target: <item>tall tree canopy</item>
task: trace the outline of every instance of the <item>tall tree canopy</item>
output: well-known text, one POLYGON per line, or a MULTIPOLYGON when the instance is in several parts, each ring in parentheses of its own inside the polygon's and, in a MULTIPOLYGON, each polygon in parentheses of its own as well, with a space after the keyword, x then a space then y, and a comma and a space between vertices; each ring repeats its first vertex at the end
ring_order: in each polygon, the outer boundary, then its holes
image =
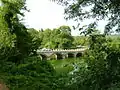
POLYGON ((30 34, 33 38, 32 40, 34 44, 33 46, 35 46, 34 49, 36 46, 36 50, 38 46, 41 48, 45 48, 43 47, 54 49, 58 49, 56 48, 63 49, 67 49, 72 47, 73 45, 72 43, 74 40, 73 36, 71 34, 71 30, 69 26, 64 26, 66 25, 62 26, 61 26, 52 30, 50 29, 46 29, 43 31, 39 30, 41 31, 38 31, 34 29, 28 29, 28 30, 30 34))
POLYGON ((21 19, 22 16, 24 16, 24 12, 23 14, 21 10, 27 10, 25 5, 25 1, 27 0, 1 0, 1 4, 2 3, 0 7, 0 28, 3 28, 0 30, 1 32, 0 31, 1 35, 3 31, 5 34, 5 35, 3 34, 5 38, 9 38, 11 39, 10 37, 14 35, 14 40, 12 39, 13 40, 9 40, 7 41, 11 41, 14 45, 18 51, 19 52, 24 55, 28 55, 30 53, 31 49, 30 50, 31 44, 30 45, 31 41, 31 40, 30 36, 27 31, 26 27, 22 24, 21 19))
POLYGON ((105 27, 104 33, 107 34, 111 31, 112 31, 115 26, 116 28, 116 30, 114 31, 119 32, 120 30, 120 0, 53 0, 51 1, 56 1, 65 5, 66 5, 65 13, 66 17, 66 19, 73 19, 77 21, 79 21, 92 18, 95 22, 94 22, 87 27, 90 28, 95 28, 97 26, 97 22, 99 22, 99 20, 106 20, 104 19, 108 20, 108 22, 106 26, 105 27))

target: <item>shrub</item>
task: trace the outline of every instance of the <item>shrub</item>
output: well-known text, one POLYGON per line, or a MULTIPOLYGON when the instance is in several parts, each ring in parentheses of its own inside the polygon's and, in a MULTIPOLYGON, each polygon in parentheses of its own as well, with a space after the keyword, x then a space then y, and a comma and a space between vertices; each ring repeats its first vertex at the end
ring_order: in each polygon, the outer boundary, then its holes
POLYGON ((40 58, 39 58, 35 56, 36 57, 29 57, 24 59, 22 64, 17 65, 17 64, 11 62, 11 64, 9 61, 9 64, 6 64, 4 69, 2 73, 4 73, 4 78, 3 78, 7 85, 9 86, 10 90, 29 90, 27 89, 34 90, 48 89, 50 90, 50 88, 54 85, 52 85, 54 73, 55 73, 53 68, 49 63, 45 61, 41 61, 40 58))

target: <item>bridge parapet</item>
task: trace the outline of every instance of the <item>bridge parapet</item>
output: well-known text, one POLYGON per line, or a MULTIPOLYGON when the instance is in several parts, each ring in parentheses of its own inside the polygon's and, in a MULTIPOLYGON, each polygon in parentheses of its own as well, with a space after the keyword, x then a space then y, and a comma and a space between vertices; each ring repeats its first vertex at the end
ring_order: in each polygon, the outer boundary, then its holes
POLYGON ((56 49, 51 51, 55 52, 57 51, 58 52, 66 52, 64 51, 69 52, 81 51, 85 51, 87 49, 85 48, 83 49, 65 49, 61 50, 63 49, 56 49))
POLYGON ((48 51, 41 50, 37 50, 37 52, 44 52, 48 53, 57 52, 81 52, 86 50, 88 48, 83 48, 79 49, 56 49, 48 51))

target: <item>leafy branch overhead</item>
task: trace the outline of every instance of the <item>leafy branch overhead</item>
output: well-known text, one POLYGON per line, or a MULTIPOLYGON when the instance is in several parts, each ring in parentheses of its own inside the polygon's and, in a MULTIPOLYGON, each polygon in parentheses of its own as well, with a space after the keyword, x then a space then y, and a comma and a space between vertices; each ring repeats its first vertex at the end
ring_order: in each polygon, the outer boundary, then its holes
MULTIPOLYGON (((93 19, 95 22, 92 23, 96 24, 100 21, 98 20, 107 20, 108 22, 106 26, 105 27, 104 33, 107 34, 111 31, 112 31, 115 26, 116 28, 116 30, 114 31, 119 32, 120 30, 120 0, 51 0, 54 1, 60 4, 65 5, 66 9, 65 7, 65 15, 66 19, 72 19, 76 21, 80 21, 87 19, 93 19)), ((77 22, 79 23, 81 22, 77 22)))

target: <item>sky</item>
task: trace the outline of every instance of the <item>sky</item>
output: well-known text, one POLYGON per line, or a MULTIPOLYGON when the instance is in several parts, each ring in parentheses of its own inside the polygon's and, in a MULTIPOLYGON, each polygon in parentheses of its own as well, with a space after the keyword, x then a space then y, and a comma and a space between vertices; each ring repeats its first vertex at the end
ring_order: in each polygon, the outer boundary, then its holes
MULTIPOLYGON (((24 22, 26 26, 30 28, 34 28, 38 30, 42 29, 41 28, 45 29, 50 28, 50 29, 57 28, 60 26, 65 25, 67 25, 71 27, 74 25, 76 25, 76 22, 72 20, 68 21, 67 22, 64 18, 64 7, 55 3, 50 1, 51 0, 27 0, 26 4, 27 8, 31 11, 29 12, 25 12, 24 22)), ((100 21, 98 25, 98 29, 102 30, 100 31, 103 32, 104 27, 106 23, 105 21, 100 21)), ((77 30, 73 30, 72 28, 72 35, 75 36, 79 35, 79 31, 77 30)), ((87 22, 87 24, 93 21, 94 20, 87 20, 83 22, 81 22, 82 24, 80 25, 85 25, 87 22)))

